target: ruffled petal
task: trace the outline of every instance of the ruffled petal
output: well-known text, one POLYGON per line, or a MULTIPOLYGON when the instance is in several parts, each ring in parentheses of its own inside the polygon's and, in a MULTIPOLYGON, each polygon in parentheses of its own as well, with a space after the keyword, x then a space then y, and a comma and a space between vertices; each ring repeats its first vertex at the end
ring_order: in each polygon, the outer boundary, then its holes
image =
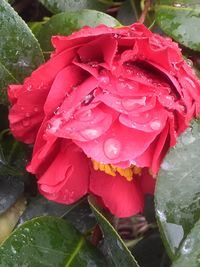
POLYGON ((100 171, 93 171, 90 178, 90 192, 100 197, 105 205, 112 213, 118 217, 128 217, 136 214, 143 211, 143 196, 141 192, 139 186, 138 188, 133 178, 132 182, 128 182, 125 178, 118 175, 114 177, 106 174, 100 171))
MULTIPOLYGON (((53 200, 57 202, 66 204, 70 204, 78 200, 88 192, 89 174, 88 158, 72 143, 69 146, 68 142, 61 140, 59 148, 59 153, 55 153, 52 158, 51 154, 51 162, 46 166, 46 170, 42 173, 37 173, 39 190, 47 199, 53 200), (80 169, 83 170, 80 173, 80 169)), ((47 164, 46 160, 43 164, 47 164)))

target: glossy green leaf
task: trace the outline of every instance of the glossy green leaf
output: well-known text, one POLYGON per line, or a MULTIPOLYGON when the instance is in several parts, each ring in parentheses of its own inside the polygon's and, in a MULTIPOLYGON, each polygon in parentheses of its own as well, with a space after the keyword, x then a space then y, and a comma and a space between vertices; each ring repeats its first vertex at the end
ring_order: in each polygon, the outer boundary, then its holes
POLYGON ((101 12, 100 12, 93 10, 83 10, 79 12, 72 12, 68 13, 68 12, 58 14, 51 17, 47 23, 43 25, 37 37, 40 43, 43 50, 45 51, 49 51, 53 49, 51 45, 51 36, 54 35, 68 35, 75 31, 79 30, 81 28, 86 25, 93 27, 97 26, 98 24, 102 24, 102 23, 109 26, 119 26, 120 24, 117 20, 110 16, 101 12))
POLYGON ((138 3, 140 1, 133 1, 128 0, 124 1, 119 10, 117 14, 117 19, 120 20, 123 25, 129 25, 137 21, 139 17, 139 15, 138 10, 139 12, 138 3))
POLYGON ((41 267, 47 267, 51 266, 56 267, 82 267, 93 266, 93 267, 100 266, 98 267, 106 266, 104 259, 99 251, 90 244, 73 226, 62 219, 54 217, 39 217, 27 222, 15 230, 11 236, 6 240, 0 248, 0 267, 41 267))
POLYGON ((83 9, 90 9, 100 10, 102 11, 107 9, 105 8, 112 4, 112 1, 110 0, 105 0, 101 1, 97 0, 73 0, 75 1, 69 0, 39 0, 42 4, 54 14, 66 11, 71 12, 75 11, 79 11, 83 9))
POLYGON ((200 220, 198 220, 194 227, 191 231, 187 236, 183 243, 182 243, 179 251, 177 255, 179 257, 173 262, 172 267, 199 267, 200 265, 200 220))
POLYGON ((199 0, 188 1, 184 0, 176 1, 164 0, 160 0, 162 1, 158 1, 155 9, 156 13, 156 19, 158 23, 161 28, 166 34, 170 36, 183 45, 197 51, 200 51, 200 36, 199 32, 200 24, 200 4, 199 0))
POLYGON ((9 69, 6 69, 0 62, 0 104, 8 103, 7 96, 7 85, 13 83, 17 83, 17 81, 8 70, 9 69))
MULTIPOLYGON (((43 56, 38 42, 28 27, 22 19, 18 15, 14 10, 5 0, 1 0, 0 9, 0 37, 0 77, 1 81, 0 88, 0 95, 4 95, 5 99, 5 88, 9 83, 16 82, 16 80, 21 81, 34 70, 37 66, 43 62, 43 56)), ((2 97, 1 100, 2 103, 2 97)))
POLYGON ((122 267, 122 266, 131 267, 139 267, 136 261, 129 250, 128 249, 121 238, 110 223, 104 216, 92 197, 89 197, 89 202, 93 212, 101 229, 102 230, 104 239, 103 250, 108 261, 110 261, 109 266, 122 267))
POLYGON ((167 156, 161 166, 161 170, 158 177, 155 200, 157 216, 162 236, 167 249, 172 259, 174 258, 181 241, 185 238, 199 218, 200 212, 200 160, 199 162, 200 154, 200 126, 195 120, 191 126, 179 139, 175 148, 172 148, 167 156))
POLYGON ((96 221, 90 208, 87 199, 82 199, 74 204, 68 205, 58 203, 48 200, 40 195, 38 196, 30 199, 26 210, 22 215, 20 219, 20 224, 35 217, 47 215, 50 216, 56 216, 65 219, 76 227, 80 232, 84 233, 90 230, 96 225, 96 221))

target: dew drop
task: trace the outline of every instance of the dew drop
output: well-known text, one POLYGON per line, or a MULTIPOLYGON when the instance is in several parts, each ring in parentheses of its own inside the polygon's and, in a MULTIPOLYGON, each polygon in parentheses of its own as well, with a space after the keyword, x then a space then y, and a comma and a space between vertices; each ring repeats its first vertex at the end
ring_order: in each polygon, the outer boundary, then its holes
POLYGON ((154 130, 159 130, 161 127, 161 122, 159 120, 155 120, 150 123, 150 127, 154 130))
POLYGON ((80 132, 81 136, 85 138, 87 140, 91 140, 95 139, 101 135, 102 134, 102 130, 101 128, 97 128, 93 129, 91 128, 87 128, 89 129, 85 129, 81 131, 80 132))
POLYGON ((30 86, 27 86, 26 90, 27 88, 27 91, 31 91, 32 89, 32 85, 28 85, 30 86))
POLYGON ((186 63, 191 67, 193 67, 193 61, 189 59, 186 59, 186 63))
POLYGON ((24 114, 26 115, 25 116, 28 118, 32 115, 28 112, 24 114))
POLYGON ((122 99, 122 106, 128 111, 132 110, 138 106, 136 105, 145 105, 146 101, 146 97, 143 97, 139 99, 134 99, 126 98, 122 99))
POLYGON ((108 84, 110 81, 109 77, 104 75, 103 76, 99 76, 101 77, 99 78, 101 83, 104 84, 108 84))
POLYGON ((54 112, 55 115, 59 115, 61 113, 59 111, 60 107, 57 107, 55 111, 54 112))
POLYGON ((50 124, 48 126, 48 131, 52 133, 55 133, 58 129, 61 124, 61 119, 57 119, 55 120, 50 124))
POLYGON ((92 109, 91 111, 90 109, 86 111, 81 113, 81 114, 78 115, 78 119, 81 121, 87 121, 91 120, 92 114, 92 109))
POLYGON ((94 96, 93 93, 91 93, 86 96, 85 97, 82 103, 82 104, 86 105, 91 104, 89 103, 93 100, 94 96))
POLYGON ((27 127, 30 126, 30 119, 27 117, 26 119, 22 120, 22 123, 23 127, 27 127))
POLYGON ((107 139, 104 143, 104 152, 107 158, 112 159, 116 159, 120 155, 121 149, 121 145, 120 141, 114 138, 111 138, 107 139))
POLYGON ((38 106, 37 108, 36 106, 34 109, 34 112, 38 112, 39 110, 38 106))

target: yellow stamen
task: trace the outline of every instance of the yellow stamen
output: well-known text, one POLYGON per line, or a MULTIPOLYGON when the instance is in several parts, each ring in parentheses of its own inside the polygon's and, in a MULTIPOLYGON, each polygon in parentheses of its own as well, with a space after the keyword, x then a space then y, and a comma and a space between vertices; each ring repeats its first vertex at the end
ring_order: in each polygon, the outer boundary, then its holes
POLYGON ((107 174, 111 175, 112 176, 116 176, 118 172, 119 174, 127 179, 127 181, 131 181, 133 179, 134 175, 140 175, 143 169, 136 166, 132 165, 129 167, 124 169, 119 167, 117 167, 111 164, 107 164, 99 163, 94 160, 92 160, 93 166, 94 169, 97 170, 103 171, 107 174))

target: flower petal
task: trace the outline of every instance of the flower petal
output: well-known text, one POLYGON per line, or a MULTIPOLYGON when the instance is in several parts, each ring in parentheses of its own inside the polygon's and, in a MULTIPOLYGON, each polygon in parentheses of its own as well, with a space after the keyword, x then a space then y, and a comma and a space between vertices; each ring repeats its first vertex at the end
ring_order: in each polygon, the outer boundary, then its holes
POLYGON ((141 192, 139 186, 138 188, 133 178, 132 182, 128 182, 125 178, 118 175, 114 177, 106 174, 100 171, 93 171, 90 178, 90 192, 100 197, 105 205, 112 213, 118 217, 128 217, 137 214, 143 210, 143 196, 141 192))

